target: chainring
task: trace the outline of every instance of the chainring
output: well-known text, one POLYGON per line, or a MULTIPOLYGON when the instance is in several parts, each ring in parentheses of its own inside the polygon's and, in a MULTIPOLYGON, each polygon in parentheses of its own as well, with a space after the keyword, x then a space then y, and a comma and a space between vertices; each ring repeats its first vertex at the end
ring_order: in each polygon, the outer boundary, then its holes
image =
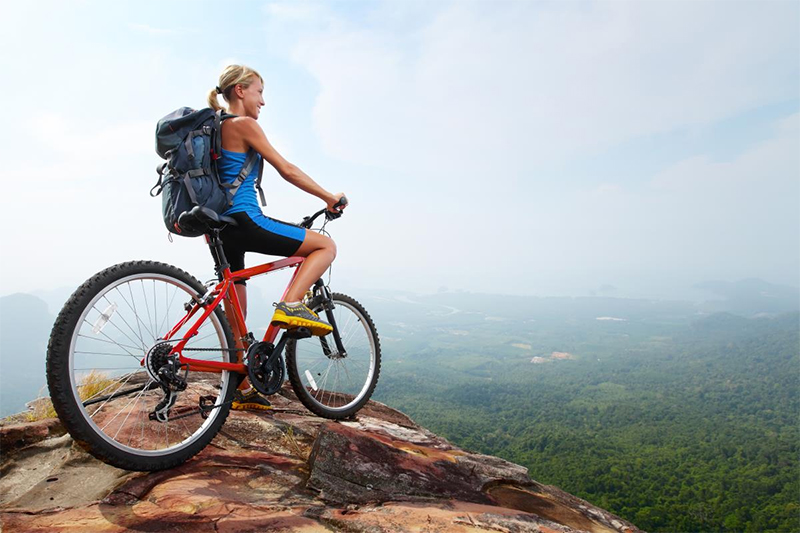
POLYGON ((271 395, 277 392, 282 386, 284 379, 284 367, 280 357, 274 353, 274 347, 271 343, 263 342, 257 342, 248 349, 247 356, 248 376, 252 386, 259 392, 264 395, 271 395))

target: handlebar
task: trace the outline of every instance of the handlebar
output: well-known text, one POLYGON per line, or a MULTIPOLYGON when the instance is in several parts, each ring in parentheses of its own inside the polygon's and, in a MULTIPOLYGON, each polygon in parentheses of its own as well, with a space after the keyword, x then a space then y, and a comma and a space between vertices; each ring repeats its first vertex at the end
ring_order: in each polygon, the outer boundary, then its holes
POLYGON ((333 207, 337 212, 332 212, 327 209, 327 207, 310 216, 305 216, 302 222, 297 225, 306 229, 310 229, 316 219, 317 218, 324 213, 326 218, 328 221, 333 220, 342 216, 344 207, 348 205, 347 197, 343 195, 333 207))

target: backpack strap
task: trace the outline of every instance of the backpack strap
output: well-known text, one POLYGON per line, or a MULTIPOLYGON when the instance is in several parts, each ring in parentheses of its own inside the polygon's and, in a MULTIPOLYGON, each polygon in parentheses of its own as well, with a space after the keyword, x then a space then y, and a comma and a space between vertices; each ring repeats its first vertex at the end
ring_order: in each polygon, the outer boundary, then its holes
POLYGON ((265 196, 263 190, 261 186, 261 182, 263 173, 263 158, 259 158, 259 165, 258 176, 256 182, 256 186, 258 190, 262 206, 267 206, 265 196))
POLYGON ((191 177, 188 172, 184 174, 183 179, 185 186, 187 192, 193 205, 199 205, 199 203, 195 193, 194 188, 191 182, 191 177))
MULTIPOLYGON (((230 192, 230 198, 229 205, 232 205, 234 196, 243 182, 252 171, 257 160, 259 160, 259 165, 258 176, 256 182, 256 187, 258 190, 260 199, 263 206, 267 205, 261 183, 263 172, 263 159, 258 158, 257 152, 250 147, 242 167, 237 177, 233 182, 220 184, 230 192)), ((221 125, 224 120, 238 116, 226 113, 219 109, 215 114, 215 153, 221 153, 222 142, 221 139, 221 125)))
POLYGON ((266 206, 266 201, 261 184, 261 180, 263 172, 263 160, 260 160, 256 151, 251 148, 248 150, 246 158, 240 171, 236 178, 230 183, 221 184, 230 192, 230 205, 232 205, 234 196, 243 182, 252 171, 258 160, 259 167, 258 176, 256 182, 256 186, 259 192, 262 205, 266 206))
POLYGON ((193 205, 200 205, 200 204, 195 193, 195 191, 190 178, 207 175, 207 170, 200 168, 202 169, 197 169, 191 170, 183 174, 183 179, 185 186, 187 192, 193 205))
POLYGON ((212 143, 212 149, 218 158, 221 153, 222 142, 221 137, 221 126, 223 121, 233 115, 223 114, 222 109, 215 111, 214 128, 214 137, 212 143))

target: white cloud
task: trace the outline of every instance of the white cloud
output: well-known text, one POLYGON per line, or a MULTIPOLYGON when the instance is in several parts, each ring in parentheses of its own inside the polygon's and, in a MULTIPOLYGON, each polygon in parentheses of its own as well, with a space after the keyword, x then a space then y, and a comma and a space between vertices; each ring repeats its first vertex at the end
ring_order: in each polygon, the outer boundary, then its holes
POLYGON ((184 28, 170 28, 156 27, 145 24, 129 23, 128 28, 151 35, 175 36, 178 35, 195 34, 200 33, 196 30, 184 28))
MULTIPOLYGON (((366 28, 329 13, 324 29, 306 33, 295 12, 283 19, 283 5, 272 6, 273 25, 297 25, 293 58, 315 76, 321 85, 314 115, 318 134, 330 154, 347 161, 393 168, 399 159, 419 168, 437 170, 519 173, 546 161, 601 151, 629 139, 711 122, 772 101, 796 96, 797 83, 781 83, 798 69, 785 67, 797 54, 795 6, 775 3, 661 2, 553 3, 434 4, 428 17, 417 21, 402 36, 378 15, 394 4, 380 4, 371 20, 379 22, 366 28)), ((310 19, 317 28, 327 15, 316 9, 310 19)))
POLYGON ((800 114, 775 123, 775 137, 752 146, 730 161, 714 161, 707 157, 694 157, 678 162, 655 175, 644 187, 627 187, 602 185, 579 193, 573 198, 574 211, 580 213, 581 225, 565 228, 564 240, 581 243, 571 260, 578 263, 593 260, 595 264, 634 266, 654 272, 691 272, 698 277, 713 277, 721 272, 733 279, 760 275, 796 285, 800 261, 800 161, 798 157, 800 114))

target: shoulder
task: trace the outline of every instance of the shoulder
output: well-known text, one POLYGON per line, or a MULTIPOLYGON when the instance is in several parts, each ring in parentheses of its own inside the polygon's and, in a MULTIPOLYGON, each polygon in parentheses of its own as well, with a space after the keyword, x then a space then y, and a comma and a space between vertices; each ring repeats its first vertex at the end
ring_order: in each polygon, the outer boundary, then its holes
POLYGON ((223 124, 223 126, 227 126, 226 129, 233 130, 244 133, 246 132, 261 131, 261 129, 256 120, 250 117, 245 117, 237 116, 227 119, 223 124))

